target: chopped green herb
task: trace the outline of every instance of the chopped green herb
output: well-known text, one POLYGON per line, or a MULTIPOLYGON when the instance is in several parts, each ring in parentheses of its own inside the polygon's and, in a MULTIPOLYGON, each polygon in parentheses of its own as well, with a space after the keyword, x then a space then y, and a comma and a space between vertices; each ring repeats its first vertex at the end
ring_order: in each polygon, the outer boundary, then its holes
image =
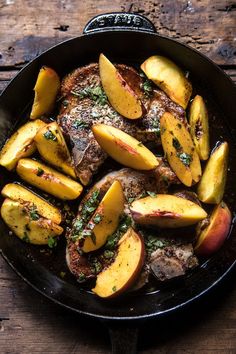
POLYGON ((38 167, 37 172, 37 176, 39 176, 43 175, 44 171, 42 168, 38 167))
POLYGON ((48 244, 49 248, 53 248, 57 246, 57 239, 52 237, 49 237, 48 240, 48 244))
POLYGON ((30 239, 26 231, 25 230, 24 235, 22 239, 24 242, 29 243, 30 243, 30 239))
POLYGON ((87 87, 80 91, 79 92, 71 91, 71 93, 80 98, 89 98, 97 103, 101 105, 105 105, 107 102, 107 97, 104 91, 101 87, 102 86, 98 86, 94 87, 87 87))
POLYGON ((128 197, 128 203, 130 204, 136 199, 134 197, 130 197, 129 199, 128 197))
POLYGON ((181 145, 179 141, 175 136, 172 140, 172 144, 175 149, 179 151, 181 149, 181 145))
POLYGON ((117 290, 116 286, 113 286, 112 289, 113 293, 114 292, 117 290))
POLYGON ((113 234, 109 236, 106 243, 104 247, 105 249, 114 250, 119 240, 132 224, 132 220, 128 215, 124 214, 121 219, 119 225, 117 229, 113 234))
POLYGON ((192 156, 187 153, 178 153, 177 155, 182 163, 186 166, 189 167, 191 162, 192 162, 192 156))
POLYGON ((49 130, 48 130, 44 133, 44 137, 48 140, 57 141, 57 137, 49 130))
POLYGON ((79 275, 77 280, 79 281, 77 282, 84 282, 86 280, 86 276, 82 271, 79 275))
POLYGON ((66 272, 61 271, 60 274, 60 276, 63 280, 64 276, 65 278, 66 272))
POLYGON ((100 214, 96 214, 94 218, 93 217, 93 222, 96 224, 100 223, 102 219, 102 215, 100 214))
POLYGON ((158 195, 156 193, 151 191, 147 191, 146 193, 153 198, 154 198, 158 195))
POLYGON ((68 100, 63 100, 63 102, 62 103, 64 107, 68 106, 69 102, 68 100))
POLYGON ((114 252, 109 250, 105 250, 103 255, 105 255, 103 256, 107 259, 109 259, 113 258, 115 253, 114 252))
POLYGON ((37 209, 34 205, 29 211, 30 218, 33 220, 38 220, 40 217, 38 213, 37 209))
POLYGON ((160 121, 158 119, 154 119, 152 123, 153 129, 153 131, 159 138, 160 134, 160 121))
POLYGON ((143 146, 142 142, 140 142, 136 145, 140 147, 143 146))
POLYGON ((77 119, 73 122, 72 127, 78 130, 82 128, 88 128, 89 126, 89 124, 88 123, 83 121, 79 119, 77 119))
POLYGON ((143 233, 144 233, 145 246, 147 253, 149 256, 155 251, 159 248, 162 248, 168 245, 168 242, 163 240, 158 239, 157 235, 149 234, 142 232, 143 233))

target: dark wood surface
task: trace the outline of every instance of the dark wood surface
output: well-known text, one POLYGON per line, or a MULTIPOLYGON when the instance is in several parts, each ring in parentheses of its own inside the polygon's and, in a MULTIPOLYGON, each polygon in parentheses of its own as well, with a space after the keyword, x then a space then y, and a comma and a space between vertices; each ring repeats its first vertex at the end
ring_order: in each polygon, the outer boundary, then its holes
MULTIPOLYGON (((219 0, 194 0, 190 1, 170 0, 151 1, 99 0, 95 1, 63 0, 39 1, 29 0, 0 0, 0 92, 4 88, 12 77, 29 61, 45 49, 63 40, 80 34, 87 21, 93 16, 99 13, 117 11, 129 11, 143 14, 153 21, 159 33, 178 39, 201 51, 220 65, 236 83, 236 2, 219 0)), ((111 349, 107 328, 98 321, 91 321, 64 310, 40 296, 19 278, 0 257, 0 353, 8 354, 51 353, 55 354, 80 353, 109 353, 111 349)), ((202 303, 168 320, 144 324, 140 330, 138 349, 142 353, 236 353, 236 297, 235 274, 233 274, 226 284, 213 297, 204 299, 202 303)))

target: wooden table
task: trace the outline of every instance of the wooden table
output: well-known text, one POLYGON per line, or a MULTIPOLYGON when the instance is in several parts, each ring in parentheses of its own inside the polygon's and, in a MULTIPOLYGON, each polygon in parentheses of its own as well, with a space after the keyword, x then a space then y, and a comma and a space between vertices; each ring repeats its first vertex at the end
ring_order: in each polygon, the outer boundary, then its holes
MULTIPOLYGON (((236 81, 236 2, 221 0, 194 0, 190 1, 158 0, 135 1, 117 0, 89 0, 85 1, 67 0, 36 1, 28 0, 0 0, 0 90, 4 89, 12 77, 26 64, 45 49, 63 40, 80 34, 87 21, 93 16, 101 12, 128 11, 143 14, 153 21, 159 33, 178 39, 201 51, 217 63, 236 81)), ((55 354, 80 353, 110 353, 109 331, 98 322, 88 320, 66 311, 51 303, 35 292, 19 278, 0 257, 0 353, 7 354, 51 353, 55 354)), ((200 304, 178 316, 165 321, 144 325, 140 330, 139 351, 143 353, 200 353, 236 353, 236 288, 233 274, 224 287, 219 290, 213 298, 207 298, 200 304)))

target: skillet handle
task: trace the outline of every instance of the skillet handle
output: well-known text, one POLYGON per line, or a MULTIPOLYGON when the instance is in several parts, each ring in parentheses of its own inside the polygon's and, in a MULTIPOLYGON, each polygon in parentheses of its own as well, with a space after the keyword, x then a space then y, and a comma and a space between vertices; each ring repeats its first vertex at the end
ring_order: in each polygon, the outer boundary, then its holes
POLYGON ((110 338, 112 346, 112 354, 137 354, 138 327, 127 327, 127 323, 121 323, 121 324, 117 326, 113 325, 109 325, 109 330, 110 338))
POLYGON ((92 18, 86 25, 83 31, 83 34, 88 34, 97 32, 101 32, 105 30, 129 30, 146 32, 155 33, 156 31, 155 27, 151 21, 145 17, 138 14, 122 12, 116 12, 114 13, 101 14, 92 18))

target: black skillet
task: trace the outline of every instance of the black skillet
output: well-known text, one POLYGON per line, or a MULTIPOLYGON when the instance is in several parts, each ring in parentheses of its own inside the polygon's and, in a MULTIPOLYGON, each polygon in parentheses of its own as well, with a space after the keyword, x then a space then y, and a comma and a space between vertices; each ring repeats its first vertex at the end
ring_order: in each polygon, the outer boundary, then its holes
MULTIPOLYGON (((139 15, 120 13, 100 15, 91 20, 85 28, 84 35, 64 42, 48 50, 36 58, 22 70, 11 82, 0 97, 0 142, 1 146, 18 125, 22 124, 26 117, 27 108, 32 102, 33 94, 32 90, 41 65, 48 65, 55 69, 62 77, 76 67, 98 60, 99 53, 104 52, 112 61, 137 65, 152 54, 159 53, 164 54, 190 73, 190 78, 197 92, 203 95, 210 110, 211 135, 228 141, 230 145, 230 168, 227 185, 226 200, 234 213, 235 174, 236 170, 232 163, 236 150, 235 144, 236 120, 236 88, 233 83, 217 65, 195 50, 174 40, 156 34, 154 26, 145 18, 139 15)), ((50 256, 39 251, 37 247, 23 243, 17 238, 9 234, 9 230, 0 219, 0 252, 14 270, 29 284, 40 293, 57 303, 80 314, 107 321, 112 324, 116 323, 132 321, 137 325, 141 320, 155 318, 172 313, 201 297, 221 281, 236 264, 236 229, 232 227, 230 236, 221 250, 179 282, 175 282, 170 286, 148 293, 134 293, 113 301, 104 301, 98 298, 91 293, 81 289, 72 277, 60 278, 60 271, 66 271, 64 252, 65 246, 63 239, 50 256)), ((135 351, 133 346, 135 335, 127 333, 125 345, 121 340, 116 338, 113 350, 118 353, 125 352, 130 353, 135 351)), ((0 188, 13 177, 1 167, 0 172, 0 188)))

